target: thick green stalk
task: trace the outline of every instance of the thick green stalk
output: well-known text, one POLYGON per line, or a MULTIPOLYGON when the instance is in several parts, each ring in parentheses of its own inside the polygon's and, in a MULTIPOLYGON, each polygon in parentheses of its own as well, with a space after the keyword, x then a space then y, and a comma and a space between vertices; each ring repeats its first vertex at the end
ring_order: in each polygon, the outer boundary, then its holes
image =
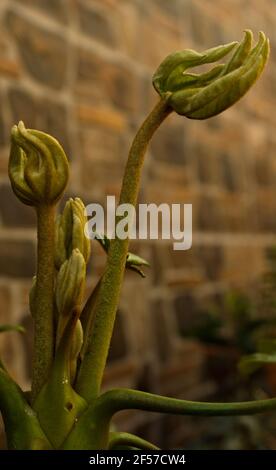
POLYGON ((54 286, 54 254, 55 232, 55 205, 41 205, 37 207, 37 235, 38 239, 37 258, 37 274, 35 296, 34 331, 34 350, 33 371, 32 394, 32 399, 34 399, 48 378, 53 359, 54 349, 54 327, 53 308, 54 286))
POLYGON ((97 401, 97 411, 99 415, 112 417, 116 412, 129 409, 141 410, 153 412, 167 413, 179 415, 218 416, 251 415, 272 410, 276 410, 276 398, 261 400, 244 402, 230 403, 218 403, 198 402, 176 399, 129 389, 114 389, 103 394, 97 401))
MULTIPOLYGON (((111 241, 108 253, 107 263, 101 284, 96 304, 96 313, 94 325, 90 341, 80 371, 76 387, 79 394, 87 400, 93 400, 99 395, 105 366, 117 310, 128 250, 129 243, 129 239, 123 240, 116 238, 111 241)), ((130 150, 123 180, 120 198, 120 204, 128 203, 135 207, 137 200, 139 189, 141 173, 145 154, 150 140, 154 133, 171 111, 167 103, 168 97, 163 97, 158 103, 146 119, 136 135, 130 150)))
POLYGON ((62 443, 74 425, 80 415, 87 406, 86 402, 74 391, 70 383, 70 356, 72 341, 78 317, 78 311, 72 313, 70 318, 66 326, 58 348, 56 352, 55 357, 49 378, 34 402, 33 408, 44 431, 47 435, 53 447, 57 449, 62 443))
POLYGON ((251 415, 269 411, 276 410, 276 398, 255 401, 231 403, 218 403, 198 402, 176 399, 128 389, 115 389, 106 392, 95 400, 81 416, 64 443, 63 449, 79 450, 108 449, 109 444, 110 428, 111 421, 115 413, 125 410, 140 410, 152 412, 165 413, 177 415, 204 416, 232 416, 251 415))
POLYGON ((25 450, 46 449, 50 449, 51 445, 44 434, 37 419, 36 415, 27 402, 22 392, 18 386, 2 368, 0 371, 0 410, 4 421, 8 447, 10 449, 25 450))
POLYGON ((97 297, 100 287, 101 281, 101 277, 95 287, 88 298, 84 307, 81 313, 80 319, 82 326, 84 334, 83 343, 82 348, 80 354, 81 361, 83 360, 91 334, 93 328, 96 310, 95 309, 97 297))

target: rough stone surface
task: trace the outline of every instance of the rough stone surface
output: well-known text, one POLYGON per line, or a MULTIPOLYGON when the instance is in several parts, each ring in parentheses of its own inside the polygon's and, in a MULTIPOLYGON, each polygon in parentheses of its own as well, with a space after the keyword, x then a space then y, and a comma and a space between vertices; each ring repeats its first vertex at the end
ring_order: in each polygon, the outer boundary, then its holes
POLYGON ((55 89, 60 89, 65 84, 67 67, 68 53, 68 47, 61 35, 51 33, 37 26, 30 21, 11 11, 6 14, 6 23, 12 36, 14 37, 21 59, 26 69, 33 78, 39 82, 49 86, 55 89))
POLYGON ((35 273, 35 251, 33 242, 28 241, 8 240, 10 239, 1 238, 0 251, 0 276, 15 278, 28 278, 32 277, 35 273))
POLYGON ((79 4, 79 16, 80 26, 81 30, 95 40, 95 39, 107 45, 111 44, 116 48, 117 42, 114 22, 106 10, 101 8, 100 9, 100 5, 89 7, 88 5, 80 1, 79 4))
POLYGON ((8 182, 0 184, 0 217, 1 225, 5 227, 24 227, 26 228, 35 226, 36 220, 35 210, 32 207, 24 205, 17 199, 12 190, 8 182))
POLYGON ((57 103, 56 100, 45 99, 40 100, 38 107, 44 111, 39 116, 41 130, 55 137, 60 143, 63 147, 68 158, 70 159, 72 155, 71 143, 70 138, 70 131, 68 127, 69 115, 68 109, 61 103, 57 103))
POLYGON ((21 121, 22 120, 27 128, 36 128, 38 125, 38 118, 39 112, 37 100, 27 91, 21 88, 17 88, 11 87, 8 93, 8 96, 10 104, 12 122, 17 124, 19 117, 21 121))
POLYGON ((159 133, 154 137, 151 147, 153 155, 157 162, 162 161, 166 162, 170 164, 175 164, 183 166, 185 163, 185 159, 188 159, 188 154, 187 141, 185 133, 185 127, 183 123, 178 124, 165 126, 161 128, 159 133))
POLYGON ((0 113, 0 146, 3 146, 7 141, 7 131, 6 124, 4 118, 3 106, 1 106, 1 99, 0 101, 1 110, 0 113))
MULTIPOLYGON (((67 22, 68 18, 68 0, 25 0, 24 5, 41 11, 43 14, 47 13, 56 20, 63 22, 67 22)), ((17 1, 22 4, 21 0, 15 0, 17 1)))
POLYGON ((56 138, 60 142, 69 158, 71 155, 70 141, 67 121, 68 123, 68 110, 64 104, 46 98, 34 97, 27 89, 11 87, 8 93, 12 117, 12 122, 15 123, 18 121, 18 116, 22 120, 27 128, 38 128, 44 132, 48 133, 56 138))
POLYGON ((86 95, 96 100, 98 104, 105 103, 109 103, 115 107, 124 111, 130 111, 137 108, 139 103, 137 93, 137 78, 132 69, 122 62, 113 60, 109 62, 105 62, 102 56, 87 49, 82 48, 77 51, 77 75, 76 88, 80 95, 86 95))

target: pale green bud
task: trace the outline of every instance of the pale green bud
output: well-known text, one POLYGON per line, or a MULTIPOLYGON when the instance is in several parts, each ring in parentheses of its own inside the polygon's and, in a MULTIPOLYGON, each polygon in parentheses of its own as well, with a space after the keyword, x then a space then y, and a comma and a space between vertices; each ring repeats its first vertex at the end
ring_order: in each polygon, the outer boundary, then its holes
POLYGON ((269 41, 263 33, 259 32, 259 41, 252 50, 252 32, 246 29, 244 38, 240 44, 232 43, 207 50, 201 54, 191 50, 173 53, 164 60, 153 77, 153 85, 160 96, 168 95, 168 104, 178 113, 192 119, 206 119, 220 113, 235 103, 251 88, 262 72, 269 56, 269 41), (187 73, 187 69, 219 60, 232 50, 236 50, 227 64, 219 64, 207 72, 199 74, 187 73))
POLYGON ((18 125, 12 128, 11 137, 11 147, 9 163, 9 175, 13 190, 18 198, 24 203, 28 205, 35 206, 42 204, 53 204, 61 197, 68 181, 69 169, 67 158, 61 146, 56 139, 45 133, 36 130, 26 129, 22 121, 18 125))
POLYGON ((58 269, 70 256, 74 249, 78 249, 83 256, 86 263, 88 262, 90 255, 90 241, 86 236, 84 230, 87 219, 85 212, 85 206, 80 198, 71 199, 71 197, 66 204, 62 214, 57 218, 56 225, 55 261, 56 268, 58 269))
POLYGON ((81 305, 84 287, 86 272, 86 264, 83 256, 79 250, 75 249, 68 260, 63 263, 57 275, 56 288, 56 304, 59 317, 67 317, 74 311, 79 310, 81 305))

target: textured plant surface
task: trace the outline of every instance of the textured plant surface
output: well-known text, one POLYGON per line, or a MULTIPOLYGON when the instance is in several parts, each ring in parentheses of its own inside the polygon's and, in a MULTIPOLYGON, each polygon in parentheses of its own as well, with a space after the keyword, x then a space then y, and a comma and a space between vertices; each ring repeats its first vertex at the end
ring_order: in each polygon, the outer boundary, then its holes
MULTIPOLYGON (((155 449, 154 445, 134 435, 111 431, 111 422, 114 414, 122 410, 134 409, 183 415, 218 416, 252 414, 276 409, 276 398, 242 403, 202 403, 169 398, 127 389, 114 389, 101 394, 101 385, 116 314, 125 269, 131 269, 144 276, 142 267, 148 265, 146 261, 128 251, 129 240, 103 238, 99 240, 107 254, 106 266, 103 274, 85 304, 83 298, 87 264, 90 254, 90 243, 83 232, 86 220, 84 203, 78 198, 67 201, 62 213, 56 217, 56 207, 66 187, 69 171, 66 155, 57 141, 45 133, 25 128, 22 122, 12 128, 9 174, 13 190, 22 203, 33 206, 37 214, 37 270, 30 293, 30 312, 33 318, 35 332, 32 388, 31 392, 23 392, 11 378, 0 361, 0 408, 4 421, 9 449, 109 449, 122 448, 155 449)), ((151 137, 168 115, 174 111, 191 119, 207 119, 225 110, 245 94, 261 74, 269 55, 269 43, 264 34, 260 32, 257 44, 252 48, 252 32, 246 31, 243 41, 213 48, 200 53, 190 50, 173 53, 165 59, 154 75, 153 84, 160 97, 159 101, 137 132, 130 150, 123 180, 119 203, 136 205, 144 156, 151 137), (224 64, 215 65, 210 71, 197 74, 187 71, 191 68, 219 61, 231 52, 233 56, 224 64)), ((264 362, 264 356, 260 355, 246 361, 264 362)), ((6 325, 0 332, 14 327, 6 325)))

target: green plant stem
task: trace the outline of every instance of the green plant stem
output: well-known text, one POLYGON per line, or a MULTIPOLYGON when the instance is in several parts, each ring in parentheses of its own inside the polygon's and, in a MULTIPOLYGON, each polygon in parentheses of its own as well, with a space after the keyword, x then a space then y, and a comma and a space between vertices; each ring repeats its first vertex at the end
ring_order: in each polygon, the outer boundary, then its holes
POLYGON ((125 410, 140 410, 152 412, 165 413, 177 415, 204 416, 232 416, 251 415, 269 411, 276 410, 276 398, 256 401, 231 403, 218 403, 198 402, 176 399, 128 389, 115 389, 106 392, 94 401, 81 416, 61 448, 69 450, 80 449, 78 450, 108 449, 109 441, 111 420, 116 413, 125 410))
POLYGON ((54 351, 54 315, 53 308, 54 286, 54 254, 55 232, 55 205, 42 205, 37 207, 37 236, 38 240, 37 257, 37 273, 35 297, 34 330, 34 351, 33 370, 32 393, 32 399, 33 401, 48 378, 53 359, 54 351))
POLYGON ((223 416, 250 415, 264 412, 272 410, 276 410, 276 398, 255 401, 227 403, 218 403, 198 402, 176 399, 129 389, 115 389, 107 392, 97 399, 97 404, 98 414, 111 417, 117 412, 130 409, 173 414, 179 415, 208 416, 223 416))
POLYGON ((88 298, 84 307, 81 313, 80 318, 84 334, 83 344, 80 355, 81 360, 83 360, 91 334, 93 328, 95 316, 95 309, 97 297, 100 288, 101 282, 101 277, 95 287, 88 298))
POLYGON ((153 444, 135 435, 129 433, 123 432, 112 432, 109 436, 109 444, 108 449, 111 450, 119 447, 126 446, 130 447, 129 446, 137 448, 141 450, 159 450, 159 448, 153 444))
POLYGON ((0 411, 3 417, 7 439, 8 447, 10 449, 24 450, 45 449, 50 449, 51 445, 45 436, 41 428, 34 412, 30 407, 27 402, 22 391, 18 386, 3 369, 0 369, 0 411))
MULTIPOLYGON (((90 401, 94 399, 99 395, 105 366, 114 325, 125 267, 129 243, 129 239, 122 240, 115 237, 111 242, 108 252, 107 262, 96 303, 96 313, 94 325, 92 333, 83 362, 81 366, 76 386, 78 393, 86 399, 90 401)), ((145 154, 150 140, 156 130, 172 110, 167 103, 169 97, 164 97, 157 104, 142 125, 135 137, 130 150, 123 180, 120 198, 120 204, 128 203, 134 207, 136 206, 139 189, 141 173, 145 154)))
POLYGON ((62 443, 74 425, 78 417, 87 407, 86 402, 75 393, 70 383, 70 363, 69 363, 72 341, 79 314, 76 311, 72 313, 61 338, 55 357, 49 378, 47 382, 42 389, 34 403, 33 408, 45 433, 49 436, 49 440, 54 448, 58 448, 62 443))

